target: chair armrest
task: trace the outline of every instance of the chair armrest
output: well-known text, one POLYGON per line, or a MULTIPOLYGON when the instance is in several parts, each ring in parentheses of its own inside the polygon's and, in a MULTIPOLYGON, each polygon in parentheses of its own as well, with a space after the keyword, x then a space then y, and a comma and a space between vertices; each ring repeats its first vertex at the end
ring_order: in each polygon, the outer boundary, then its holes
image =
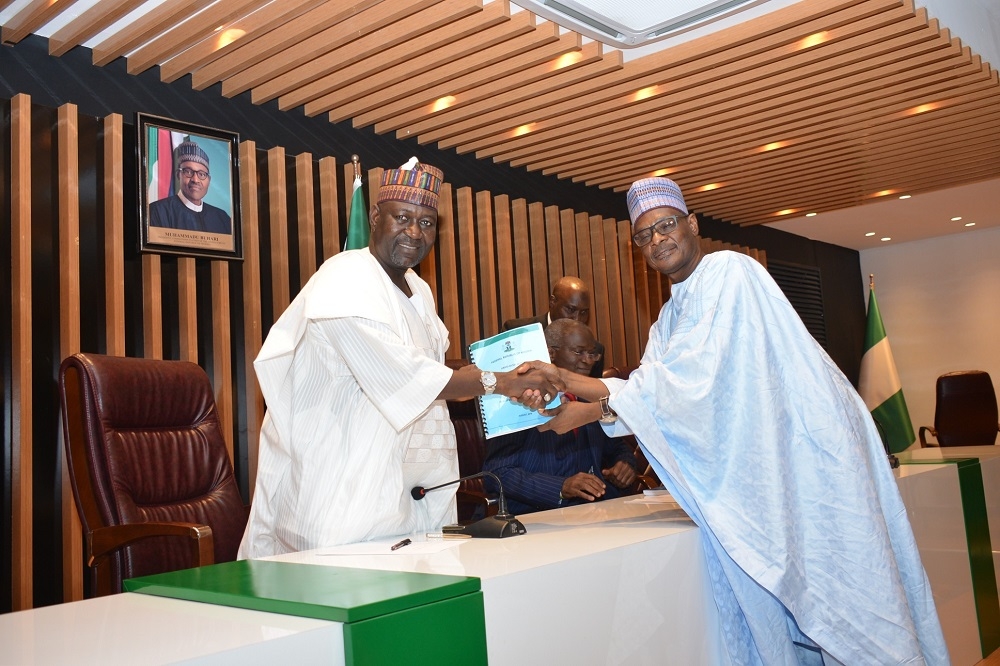
POLYGON ((96 563, 122 548, 136 541, 152 537, 169 536, 191 537, 192 541, 191 546, 199 567, 214 563, 214 540, 210 526, 183 522, 147 522, 104 527, 95 530, 87 535, 88 566, 96 566, 96 563))
POLYGON ((929 447, 939 447, 938 442, 930 441, 932 442, 927 442, 925 438, 925 433, 930 433, 931 436, 937 438, 936 430, 930 427, 920 426, 918 431, 920 444, 922 448, 929 447))
POLYGON ((492 498, 481 492, 473 490, 458 489, 456 492, 456 500, 469 503, 481 505, 485 508, 485 515, 488 517, 495 515, 498 511, 498 499, 492 498))

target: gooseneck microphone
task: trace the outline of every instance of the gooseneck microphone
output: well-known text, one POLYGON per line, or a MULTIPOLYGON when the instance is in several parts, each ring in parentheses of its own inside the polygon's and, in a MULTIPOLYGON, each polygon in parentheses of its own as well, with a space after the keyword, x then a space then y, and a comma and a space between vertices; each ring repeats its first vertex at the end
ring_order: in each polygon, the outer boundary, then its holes
POLYGON ((524 525, 514 516, 508 512, 501 481, 494 473, 485 470, 478 473, 459 478, 448 482, 427 488, 421 486, 417 486, 411 489, 411 495, 414 500, 422 500, 427 493, 438 489, 464 481, 485 476, 489 476, 496 481, 499 490, 498 497, 498 511, 496 515, 487 517, 468 525, 448 525, 442 530, 448 533, 458 533, 480 538, 500 538, 527 533, 524 525))

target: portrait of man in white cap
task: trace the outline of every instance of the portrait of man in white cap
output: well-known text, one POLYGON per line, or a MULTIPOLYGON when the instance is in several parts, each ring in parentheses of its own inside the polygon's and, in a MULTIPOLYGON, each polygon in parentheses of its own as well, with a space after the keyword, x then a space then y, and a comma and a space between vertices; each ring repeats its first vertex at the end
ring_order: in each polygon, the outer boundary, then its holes
POLYGON ((208 153, 195 142, 189 139, 177 145, 173 152, 173 161, 177 186, 175 194, 151 203, 149 207, 150 226, 155 227, 228 235, 233 233, 232 219, 226 211, 205 201, 212 179, 208 153))

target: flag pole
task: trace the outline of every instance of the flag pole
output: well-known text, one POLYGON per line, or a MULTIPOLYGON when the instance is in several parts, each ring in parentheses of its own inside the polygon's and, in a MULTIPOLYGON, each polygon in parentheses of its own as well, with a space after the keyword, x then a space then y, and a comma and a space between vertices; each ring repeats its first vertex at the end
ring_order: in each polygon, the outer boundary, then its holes
POLYGON ((353 167, 353 172, 355 180, 356 179, 360 178, 360 160, 358 154, 352 154, 351 159, 353 167))

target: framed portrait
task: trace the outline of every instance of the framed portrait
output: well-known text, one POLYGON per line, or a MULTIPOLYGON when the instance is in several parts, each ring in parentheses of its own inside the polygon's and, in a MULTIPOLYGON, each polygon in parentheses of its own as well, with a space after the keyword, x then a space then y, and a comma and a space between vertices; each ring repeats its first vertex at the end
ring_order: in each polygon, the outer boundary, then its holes
POLYGON ((138 156, 139 212, 139 251, 241 260, 243 250, 240 214, 238 134, 138 112, 136 119, 138 156))

